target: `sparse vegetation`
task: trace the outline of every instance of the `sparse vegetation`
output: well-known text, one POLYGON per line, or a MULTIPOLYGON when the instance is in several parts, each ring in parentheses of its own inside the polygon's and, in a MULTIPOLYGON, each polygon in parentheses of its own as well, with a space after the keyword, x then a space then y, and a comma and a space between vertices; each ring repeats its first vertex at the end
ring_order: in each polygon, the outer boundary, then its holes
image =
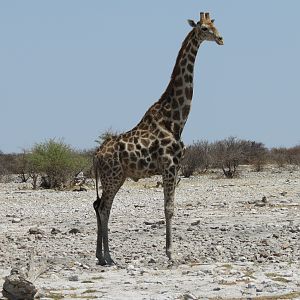
POLYGON ((182 165, 182 175, 189 178, 194 172, 204 173, 210 168, 219 168, 227 178, 232 178, 236 175, 237 169, 240 164, 248 164, 253 165, 255 171, 261 171, 267 162, 268 155, 268 151, 262 143, 258 143, 254 141, 241 140, 234 137, 229 137, 229 138, 211 143, 207 141, 198 141, 187 147, 186 153, 182 165))
POLYGON ((15 173, 16 169, 16 154, 4 154, 1 150, 0 153, 0 177, 3 177, 8 176, 15 173))
POLYGON ((278 167, 283 167, 288 164, 296 165, 300 166, 300 145, 298 145, 291 148, 286 148, 282 147, 278 148, 274 148, 270 150, 270 160, 277 164, 278 167))
MULTIPOLYGON (((8 181, 12 174, 17 174, 21 182, 31 182, 34 189, 40 184, 45 188, 60 188, 69 184, 74 176, 83 170, 86 177, 93 177, 92 158, 95 149, 80 151, 76 151, 66 144, 61 140, 50 139, 48 141, 34 145, 31 150, 24 150, 20 153, 5 154, 0 151, 0 179, 8 181)), ((300 145, 289 148, 276 148, 268 149, 260 142, 239 139, 235 137, 230 137, 225 139, 211 143, 206 140, 197 141, 192 144, 187 146, 181 167, 181 174, 185 177, 189 177, 194 174, 202 174, 206 172, 210 169, 220 169, 226 178, 232 178, 236 176, 239 164, 249 165, 253 166, 253 170, 259 172, 263 170, 266 164, 271 164, 275 165, 279 168, 289 165, 300 166, 300 145)), ((107 139, 119 135, 120 133, 111 129, 106 130, 94 141, 101 145, 107 139)))

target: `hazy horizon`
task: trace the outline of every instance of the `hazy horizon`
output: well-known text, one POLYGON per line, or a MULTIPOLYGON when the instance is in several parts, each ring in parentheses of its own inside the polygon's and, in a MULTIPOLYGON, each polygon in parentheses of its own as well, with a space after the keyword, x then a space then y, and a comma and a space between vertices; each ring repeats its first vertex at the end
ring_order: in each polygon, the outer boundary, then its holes
POLYGON ((225 41, 224 47, 207 41, 199 49, 195 66, 193 106, 182 137, 185 144, 204 139, 211 142, 232 136, 263 143, 268 147, 292 147, 300 144, 299 98, 300 42, 298 38, 298 13, 300 9, 300 2, 293 0, 286 2, 274 0, 243 2, 229 0, 225 3, 209 0, 199 2, 174 0, 143 2, 132 0, 125 3, 119 0, 85 2, 76 0, 56 1, 30 1, 0 1, 0 32, 2 39, 0 47, 1 64, 0 75, 1 84, 0 93, 1 108, 0 113, 0 151, 6 153, 19 152, 51 138, 63 138, 66 143, 77 149, 88 149, 96 146, 95 139, 104 131, 110 128, 121 132, 128 131, 138 123, 148 108, 161 96, 168 84, 177 54, 184 39, 190 30, 186 19, 199 19, 199 11, 209 11, 225 41))

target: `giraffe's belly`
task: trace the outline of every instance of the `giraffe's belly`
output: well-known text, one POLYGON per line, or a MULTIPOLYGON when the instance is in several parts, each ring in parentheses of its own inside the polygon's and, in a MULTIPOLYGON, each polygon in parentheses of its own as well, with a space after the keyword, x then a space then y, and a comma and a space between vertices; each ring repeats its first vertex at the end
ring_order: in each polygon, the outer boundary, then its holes
POLYGON ((150 177, 154 175, 160 175, 161 173, 160 169, 158 168, 158 164, 154 162, 149 163, 146 161, 137 159, 136 163, 131 163, 124 165, 123 163, 123 170, 125 174, 125 176, 130 178, 135 181, 138 181, 139 179, 146 178, 150 177))

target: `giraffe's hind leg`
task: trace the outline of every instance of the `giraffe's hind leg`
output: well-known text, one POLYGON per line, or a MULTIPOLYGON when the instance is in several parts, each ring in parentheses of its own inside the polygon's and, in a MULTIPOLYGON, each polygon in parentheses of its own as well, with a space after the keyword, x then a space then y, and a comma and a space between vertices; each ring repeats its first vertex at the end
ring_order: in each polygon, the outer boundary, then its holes
POLYGON ((122 166, 114 166, 110 175, 104 174, 100 174, 101 182, 103 190, 102 195, 98 202, 96 201, 97 205, 97 209, 96 213, 97 217, 97 224, 98 228, 97 243, 96 257, 98 258, 98 264, 103 265, 110 265, 115 264, 111 257, 109 249, 108 236, 108 223, 111 209, 115 195, 123 184, 125 180, 121 167, 122 166))
POLYGON ((101 221, 99 211, 99 207, 101 202, 101 198, 97 198, 93 205, 96 213, 97 221, 97 239, 96 252, 96 256, 98 260, 98 264, 103 265, 107 264, 106 263, 105 260, 103 256, 102 244, 102 232, 101 221))

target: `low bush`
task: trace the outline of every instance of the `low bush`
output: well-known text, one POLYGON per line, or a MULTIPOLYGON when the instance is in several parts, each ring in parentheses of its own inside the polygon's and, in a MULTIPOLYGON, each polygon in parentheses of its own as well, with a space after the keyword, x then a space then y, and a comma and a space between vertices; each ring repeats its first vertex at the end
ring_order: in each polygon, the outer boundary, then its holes
POLYGON ((236 173, 238 165, 243 161, 245 157, 244 152, 244 141, 238 139, 234 137, 229 137, 229 138, 219 141, 213 143, 211 147, 212 166, 216 168, 221 168, 225 177, 229 178, 233 178, 236 173))
POLYGON ((268 150, 264 145, 263 143, 252 141, 245 141, 244 150, 244 160, 245 158, 244 164, 248 164, 253 166, 255 171, 259 172, 262 171, 267 162, 268 158, 268 150))
POLYGON ((189 177, 196 171, 203 173, 207 171, 209 167, 211 162, 210 151, 210 144, 205 140, 203 141, 198 141, 187 147, 182 161, 181 166, 182 175, 185 177, 189 177))
POLYGON ((28 159, 30 168, 30 173, 35 174, 41 174, 41 186, 45 188, 61 188, 69 185, 77 174, 85 169, 90 164, 87 158, 81 155, 61 140, 57 141, 55 139, 51 139, 43 143, 36 144, 28 155, 28 159))

